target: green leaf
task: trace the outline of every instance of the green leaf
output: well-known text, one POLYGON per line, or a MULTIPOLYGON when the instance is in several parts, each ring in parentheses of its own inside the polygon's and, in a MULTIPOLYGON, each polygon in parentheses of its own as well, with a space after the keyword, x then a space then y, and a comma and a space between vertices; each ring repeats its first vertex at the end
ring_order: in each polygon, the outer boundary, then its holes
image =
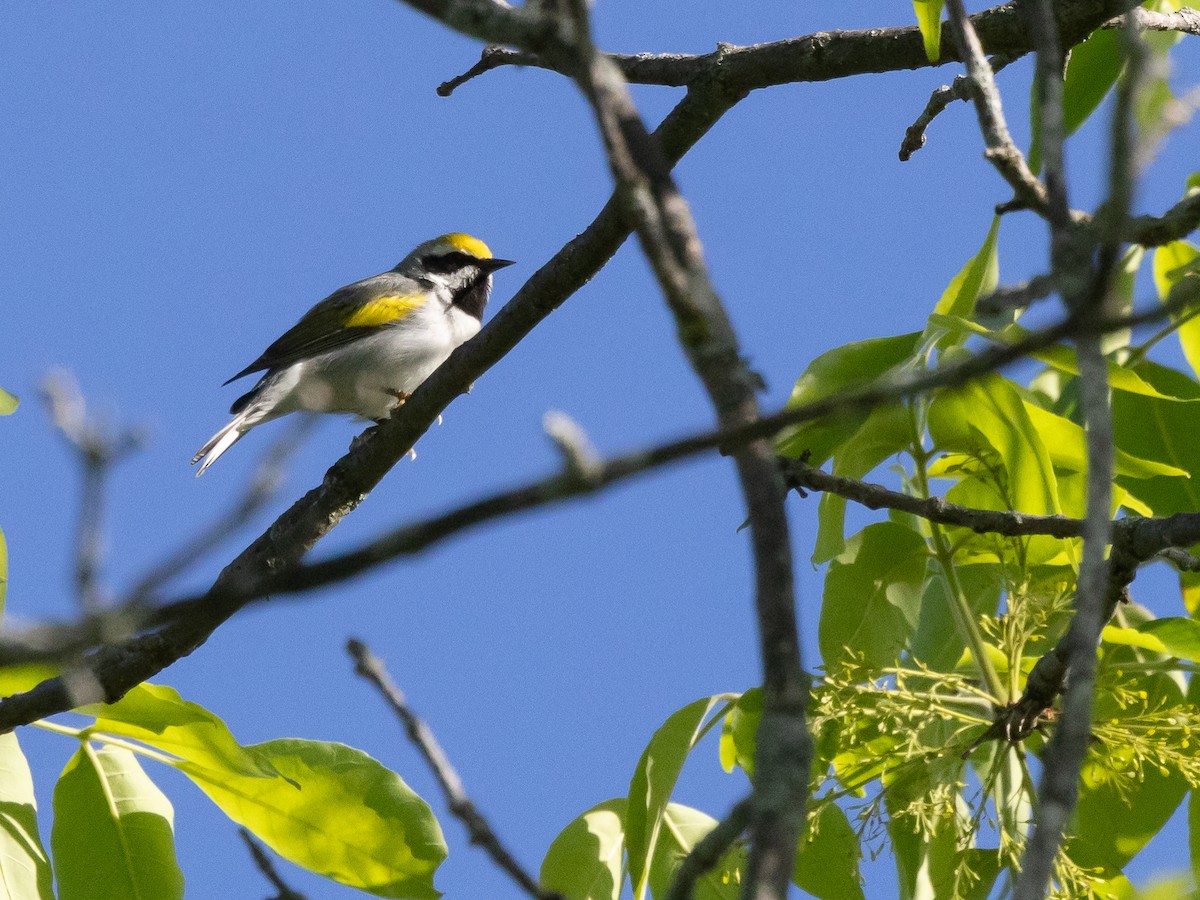
MULTIPOLYGON (((1073 472, 1086 472, 1087 464, 1086 435, 1083 428, 1069 419, 1027 402, 1024 409, 1035 427, 1041 435, 1055 469, 1073 472)), ((1188 473, 1183 469, 1154 461, 1141 459, 1119 450, 1113 466, 1118 474, 1139 478, 1146 478, 1162 475, 1172 477, 1186 477, 1188 473)))
POLYGON ((857 835, 843 811, 834 802, 826 802, 814 813, 810 813, 807 833, 798 845, 793 881, 798 887, 821 900, 858 900, 864 896, 860 884, 859 862, 862 856, 857 835))
POLYGON ((925 52, 928 60, 935 63, 940 59, 941 24, 941 16, 943 8, 943 0, 913 0, 913 4, 918 26, 922 35, 925 52))
POLYGON ((1143 633, 1152 636, 1162 644, 1166 653, 1179 658, 1200 662, 1200 621, 1190 618, 1170 617, 1150 620, 1141 624, 1138 629, 1143 633))
POLYGON ((698 700, 672 714, 654 734, 642 755, 630 784, 628 805, 626 811, 625 831, 630 874, 635 896, 639 900, 645 896, 650 870, 653 864, 651 849, 655 847, 662 824, 662 817, 686 758, 716 719, 724 714, 728 705, 737 699, 736 694, 720 694, 698 700))
MULTIPOLYGON (((1095 30, 1084 42, 1072 48, 1066 70, 1063 88, 1063 112, 1065 136, 1071 136, 1094 111, 1114 85, 1125 61, 1115 30, 1095 30)), ((1033 139, 1028 157, 1029 166, 1036 174, 1041 168, 1041 115, 1038 87, 1035 83, 1030 110, 1033 139)))
MULTIPOLYGON (((1200 277, 1200 250, 1186 241, 1175 241, 1157 248, 1154 254, 1153 265, 1155 285, 1160 299, 1165 302, 1170 298, 1173 290, 1186 278, 1194 280, 1200 277)), ((1175 314, 1174 319, 1178 324, 1177 332, 1184 355, 1194 372, 1200 373, 1200 319, 1194 311, 1175 314)))
POLYGON ((596 805, 569 823, 550 845, 541 867, 540 880, 545 889, 557 892, 569 900, 619 900, 623 886, 624 820, 627 800, 623 798, 616 798, 596 805))
POLYGON ((937 448, 942 451, 960 451, 978 459, 999 462, 1007 477, 1002 486, 1009 509, 1025 513, 1045 515, 1061 513, 1055 476, 1049 453, 1018 392, 1012 384, 999 376, 991 375, 938 395, 929 408, 929 428, 937 448))
MULTIPOLYGON (((910 446, 913 441, 913 427, 911 413, 906 406, 875 409, 868 414, 857 431, 834 451, 832 473, 839 476, 860 479, 885 460, 910 446)), ((847 500, 833 492, 823 492, 818 507, 818 533, 812 557, 814 565, 823 564, 842 552, 845 544, 844 525, 847 500)))
POLYGON ((743 693, 724 718, 720 737, 719 754, 721 763, 726 772, 731 772, 735 765, 741 767, 749 777, 753 778, 757 729, 761 720, 763 701, 761 688, 752 688, 743 693))
MULTIPOLYGON (((961 658, 966 646, 957 626, 944 577, 929 578, 924 586, 918 623, 910 645, 913 657, 936 671, 951 671, 961 658)), ((976 617, 996 614, 1004 579, 1001 566, 989 564, 957 565, 955 571, 964 593, 976 617)))
MULTIPOLYGON (((650 865, 649 884, 652 897, 664 898, 678 867, 687 854, 717 825, 717 820, 698 810, 676 803, 669 803, 663 814, 662 825, 650 865)), ((745 864, 745 849, 736 845, 723 855, 716 865, 707 871, 696 881, 692 895, 695 900, 736 900, 741 891, 741 874, 745 864)))
POLYGON ((49 861, 38 830, 34 787, 28 764, 14 733, 0 734, 0 899, 9 900, 54 900, 53 879, 49 861))
POLYGON ((0 415, 7 415, 12 413, 19 407, 19 398, 0 387, 0 415))
MULTIPOLYGON (((912 333, 852 343, 827 352, 812 361, 797 381, 788 404, 791 409, 824 398, 851 388, 864 386, 888 374, 911 366, 921 344, 921 333, 912 333)), ((830 458, 835 449, 856 433, 861 425, 861 415, 841 417, 832 416, 816 421, 803 423, 780 438, 778 452, 783 455, 798 458, 806 451, 810 451, 810 463, 819 466, 830 458)))
POLYGON ((341 744, 295 739, 280 739, 246 747, 280 774, 275 778, 244 775, 224 770, 216 773, 189 762, 175 764, 233 820, 249 829, 282 857, 336 881, 384 897, 424 900, 441 896, 432 883, 434 872, 448 854, 442 832, 429 806, 405 784, 401 778, 361 751, 341 744))
POLYGON ((849 654, 862 657, 867 666, 878 668, 894 664, 916 626, 928 555, 925 539, 906 527, 890 522, 872 524, 847 540, 845 551, 832 562, 826 575, 819 627, 819 642, 825 669, 830 669, 849 654))
POLYGON ((54 821, 51 840, 60 900, 164 900, 184 897, 184 879, 175 858, 172 807, 167 799, 142 770, 134 754, 123 748, 107 747, 97 750, 85 742, 68 763, 54 788, 54 821))
MULTIPOLYGON (((985 240, 980 249, 953 278, 936 305, 934 315, 968 319, 973 315, 976 301, 981 294, 989 293, 995 289, 999 280, 999 270, 997 244, 1000 216, 994 216, 985 240)), ((961 334, 952 333, 939 336, 936 340, 938 346, 943 348, 961 343, 961 334), (958 340, 947 341, 947 337, 958 337, 958 340)), ((931 319, 925 331, 926 340, 934 337, 935 330, 941 331, 940 319, 931 319)))
POLYGON ((228 771, 232 774, 255 777, 272 777, 278 774, 269 763, 240 745, 220 718, 200 705, 182 699, 175 690, 167 686, 144 683, 132 689, 117 703, 85 707, 80 711, 96 716, 95 724, 88 730, 132 738, 214 772, 228 771))
MULTIPOLYGON (((1116 446, 1141 458, 1166 464, 1188 472, 1192 477, 1187 479, 1155 477, 1139 481, 1136 490, 1138 498, 1151 506, 1155 515, 1163 516, 1200 509, 1200 449, 1200 443, 1193 438, 1197 414, 1193 404, 1115 391, 1113 395, 1113 421, 1116 446)), ((1176 371, 1144 361, 1136 367, 1137 374, 1155 389, 1166 393, 1187 396, 1184 392, 1197 390, 1194 380, 1176 371)))
POLYGON ((1189 853, 1193 877, 1196 883, 1200 885, 1200 791, 1194 790, 1190 792, 1188 803, 1188 835, 1189 853))

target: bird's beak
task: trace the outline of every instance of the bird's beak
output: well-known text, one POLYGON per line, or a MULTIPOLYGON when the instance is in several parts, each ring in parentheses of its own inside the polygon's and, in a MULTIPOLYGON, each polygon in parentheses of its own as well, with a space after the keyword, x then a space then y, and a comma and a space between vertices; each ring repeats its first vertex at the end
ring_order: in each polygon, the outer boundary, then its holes
POLYGON ((489 259, 485 260, 480 260, 478 264, 486 271, 490 272, 515 264, 515 261, 503 259, 489 259))

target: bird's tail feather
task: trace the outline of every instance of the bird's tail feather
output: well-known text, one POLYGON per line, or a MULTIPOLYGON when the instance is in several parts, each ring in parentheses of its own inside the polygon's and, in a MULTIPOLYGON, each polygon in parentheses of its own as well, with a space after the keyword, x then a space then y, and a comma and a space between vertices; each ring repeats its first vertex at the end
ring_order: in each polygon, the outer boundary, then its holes
POLYGON ((193 465, 203 460, 202 464, 197 472, 196 478, 205 473, 208 467, 222 455, 241 438, 248 428, 244 428, 246 416, 237 414, 232 420, 209 439, 199 450, 191 461, 193 465))

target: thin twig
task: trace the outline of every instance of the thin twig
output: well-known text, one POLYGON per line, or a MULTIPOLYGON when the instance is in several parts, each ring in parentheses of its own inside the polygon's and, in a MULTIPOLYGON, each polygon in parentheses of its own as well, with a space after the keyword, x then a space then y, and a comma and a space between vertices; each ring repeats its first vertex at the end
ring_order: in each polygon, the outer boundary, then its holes
MULTIPOLYGON (((1087 446, 1086 514, 1082 557, 1075 592, 1075 612, 1057 658, 1068 675, 1058 726, 1046 749, 1033 830, 1022 856, 1022 867, 1014 887, 1014 900, 1037 900, 1046 894, 1065 829, 1076 807, 1081 769, 1090 741, 1097 647, 1103 626, 1111 615, 1113 572, 1118 570, 1119 554, 1114 546, 1112 562, 1105 556, 1114 531, 1110 516, 1114 457, 1113 426, 1107 363, 1098 338, 1090 334, 1077 337, 1080 394, 1087 446)), ((1071 313, 1093 321, 1102 317, 1120 254, 1121 238, 1131 204, 1133 185, 1133 100, 1144 61, 1139 38, 1130 26, 1122 35, 1131 48, 1124 78, 1119 82, 1112 131, 1109 196, 1094 229, 1084 236, 1070 219, 1063 164, 1061 56, 1051 0, 1038 0, 1035 28, 1043 93, 1043 137, 1049 191, 1053 271, 1064 302, 1071 313), (1096 249, 1086 241, 1098 237, 1096 249)), ((1121 591, 1137 570, 1133 563, 1121 591)))
POLYGON ((64 370, 56 370, 42 380, 40 392, 47 413, 56 429, 74 452, 82 470, 82 487, 76 530, 75 589, 80 606, 87 612, 95 612, 108 604, 109 596, 103 585, 103 563, 105 548, 104 519, 106 487, 109 475, 117 463, 144 445, 144 432, 137 428, 116 428, 90 412, 74 375, 64 370))
POLYGON ((315 417, 301 416, 296 418, 263 455, 243 492, 226 512, 216 517, 212 523, 147 571, 126 594, 127 603, 146 603, 164 585, 187 570, 226 541, 278 495, 283 484, 287 460, 300 446, 315 424, 315 417))
MULTIPOLYGON (((328 471, 323 484, 296 503, 227 566, 200 606, 159 630, 118 647, 103 649, 88 661, 91 673, 110 702, 200 646, 221 624, 252 599, 271 572, 290 569, 298 559, 352 511, 447 406, 602 267, 630 233, 621 205, 613 196, 591 224, 547 262, 485 326, 479 335, 457 350, 417 390, 396 416, 374 431, 328 471)), ((689 85, 688 92, 655 132, 668 162, 675 163, 730 109, 754 89, 784 83, 822 81, 860 74, 930 66, 918 28, 810 34, 745 52, 725 46, 686 65, 695 67, 684 73, 674 60, 637 59, 635 78, 649 82, 656 66, 664 77, 654 83, 689 85)), ((54 677, 27 692, 0 701, 0 732, 73 707, 73 695, 65 679, 54 677)), ((991 52, 1028 52, 1032 46, 1014 1, 976 15, 972 21, 991 52)), ((1113 14, 1109 3, 1075 3, 1065 7, 1059 23, 1064 42, 1075 44, 1113 14)), ((450 0, 422 0, 418 7, 431 13, 450 5, 450 0)), ((1002 353, 974 361, 985 366, 1012 361, 1002 353)), ((484 41, 505 42, 511 37, 480 35, 484 41)), ((764 421, 759 437, 780 424, 764 421)), ((860 394, 859 402, 873 402, 860 394)))
POLYGON ((356 673, 373 684, 402 723, 409 738, 427 762, 444 794, 449 809, 466 827, 472 843, 482 847, 492 858, 524 891, 536 900, 564 900, 558 893, 544 890, 505 847, 467 794, 460 778, 427 724, 412 711, 399 687, 393 682, 384 665, 361 640, 350 639, 346 649, 354 661, 356 673))
MULTIPOLYGON (((746 364, 730 321, 710 279, 690 208, 671 178, 669 164, 646 129, 618 66, 597 52, 591 41, 586 0, 568 2, 574 28, 577 81, 592 105, 621 198, 672 313, 683 349, 707 392, 722 428, 754 423, 760 416, 754 380, 746 364)), ((751 845, 743 888, 745 898, 786 898, 805 814, 812 743, 805 724, 809 685, 803 673, 795 608, 791 552, 783 489, 770 441, 760 440, 740 446, 733 454, 747 508, 754 562, 760 654, 764 669, 763 712, 757 735, 756 764, 749 825, 751 845)), ((640 896, 649 874, 642 871, 634 889, 640 896)))
POLYGON ((990 293, 981 296, 976 300, 975 309, 977 313, 984 315, 993 315, 1016 309, 1025 309, 1034 302, 1049 296, 1055 291, 1054 277, 1050 274, 1040 274, 1025 282, 1010 286, 1000 286, 990 293))
POLYGON ((448 97, 459 87, 474 78, 494 69, 504 66, 538 66, 541 60, 534 54, 511 50, 501 46, 489 45, 484 48, 478 62, 465 72, 444 82, 437 87, 436 92, 439 96, 448 97))
MULTIPOLYGON (((899 152, 899 159, 906 162, 926 144, 926 130, 936 117, 955 101, 972 99, 974 88, 973 83, 968 76, 958 75, 950 85, 944 85, 934 90, 921 114, 906 130, 899 152)), ((1025 54, 995 55, 988 61, 994 75, 1025 54)))
POLYGON ((967 14, 961 0, 946 0, 952 34, 961 59, 966 67, 968 77, 974 86, 973 100, 987 149, 985 155, 1014 190, 1017 199, 1027 207, 1042 214, 1046 212, 1048 200, 1046 188, 1031 171, 1023 155, 1013 140, 1007 126, 999 94, 994 81, 993 73, 971 20, 967 14))
POLYGON ((691 900, 697 882, 701 876, 719 863, 722 856, 739 838, 746 829, 752 815, 752 798, 746 798, 736 804, 725 819, 718 823, 704 838, 700 840, 684 858, 676 870, 673 879, 663 900, 691 900))
POLYGON ((307 900, 306 896, 295 891, 286 884, 278 873, 271 858, 245 827, 239 827, 238 832, 248 848, 257 867, 279 893, 268 900, 307 900))
POLYGON ((1135 6, 1126 16, 1118 16, 1105 23, 1102 27, 1106 29, 1124 29, 1129 27, 1129 17, 1136 29, 1155 31, 1172 31, 1200 36, 1200 10, 1188 7, 1184 7, 1174 12, 1158 12, 1135 6))
MULTIPOLYGON (((717 448, 731 449, 805 421, 878 407, 940 388, 951 387, 1000 368, 1076 333, 1081 326, 1069 319, 1011 345, 994 346, 976 355, 903 381, 876 384, 797 407, 782 409, 753 423, 728 429, 709 430, 603 461, 584 479, 569 471, 500 492, 442 514, 395 529, 354 550, 333 557, 227 586, 242 591, 225 599, 241 606, 268 597, 278 600, 351 578, 388 560, 418 554, 434 544, 497 517, 512 515, 598 491, 609 485, 717 448)), ((49 623, 0 637, 0 664, 61 660, 105 643, 112 629, 109 617, 124 616, 119 633, 158 627, 205 614, 211 605, 211 592, 150 607, 132 603, 76 623, 49 623)), ((1096 332, 1106 333, 1161 319, 1200 300, 1200 284, 1189 282, 1167 302, 1140 313, 1111 320, 1096 332)), ((19 724, 18 715, 39 718, 52 712, 33 713, 40 707, 28 706, 19 715, 13 707, 36 702, 32 696, 18 695, 0 702, 0 728, 19 724)), ((933 516, 937 499, 921 514, 933 516)), ((1145 526, 1169 520, 1137 520, 1145 526)), ((945 523, 973 526, 947 517, 945 523)), ((1179 536, 1184 547, 1195 541, 1179 536)), ((1013 512, 1024 523, 1029 517, 1013 512)), ((1169 544, 1158 543, 1152 553, 1169 544)), ((808 486, 822 490, 815 481, 808 486)), ((901 495, 910 504, 915 499, 901 495)))

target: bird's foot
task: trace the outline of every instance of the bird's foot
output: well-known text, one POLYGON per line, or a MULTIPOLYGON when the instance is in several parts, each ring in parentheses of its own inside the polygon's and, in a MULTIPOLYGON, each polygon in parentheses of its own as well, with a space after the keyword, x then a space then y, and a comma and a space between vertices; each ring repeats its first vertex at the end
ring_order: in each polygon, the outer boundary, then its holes
POLYGON ((385 393, 395 398, 395 403, 392 408, 393 413, 402 407, 411 396, 411 393, 393 389, 385 389, 385 393))

